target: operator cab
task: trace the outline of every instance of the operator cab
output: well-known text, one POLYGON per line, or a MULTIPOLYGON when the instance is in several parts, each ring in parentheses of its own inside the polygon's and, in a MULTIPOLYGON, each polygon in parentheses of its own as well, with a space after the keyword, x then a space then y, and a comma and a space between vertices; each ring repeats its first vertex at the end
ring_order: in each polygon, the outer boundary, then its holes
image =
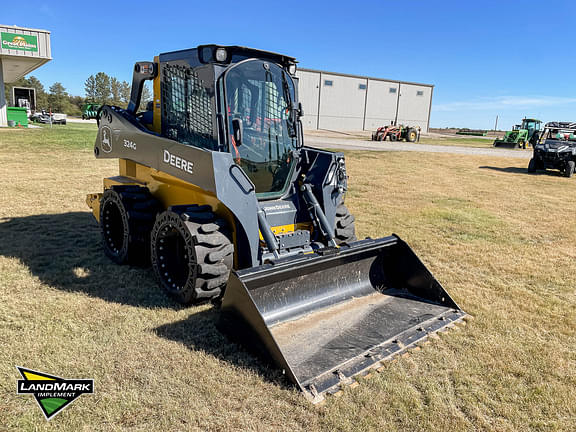
POLYGON ((540 126, 541 122, 540 120, 532 119, 528 119, 524 118, 521 127, 521 129, 528 130, 530 137, 534 132, 535 131, 540 130, 540 126))
POLYGON ((212 151, 229 152, 254 185, 259 199, 274 199, 283 196, 292 182, 298 157, 298 150, 302 145, 301 106, 297 101, 296 60, 284 55, 236 46, 203 45, 196 48, 160 54, 153 62, 139 62, 135 64, 130 104, 127 110, 135 115, 139 105, 144 81, 154 79, 154 100, 145 112, 137 115, 140 125, 151 131, 184 144, 212 151))

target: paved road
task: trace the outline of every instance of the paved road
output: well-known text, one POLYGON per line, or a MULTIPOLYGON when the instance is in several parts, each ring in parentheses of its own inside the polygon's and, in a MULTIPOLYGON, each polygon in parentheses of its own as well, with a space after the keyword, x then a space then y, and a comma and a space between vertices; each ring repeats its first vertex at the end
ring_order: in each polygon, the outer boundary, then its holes
POLYGON ((531 158, 532 154, 532 150, 519 150, 495 148, 482 148, 455 146, 450 146, 421 144, 402 142, 379 142, 357 139, 345 139, 329 137, 320 137, 307 135, 304 140, 306 144, 313 147, 334 149, 351 150, 390 151, 408 151, 475 155, 518 158, 527 159, 531 158))
POLYGON ((95 124, 97 123, 96 119, 84 120, 80 118, 74 118, 68 117, 67 120, 67 122, 74 123, 91 123, 95 124))

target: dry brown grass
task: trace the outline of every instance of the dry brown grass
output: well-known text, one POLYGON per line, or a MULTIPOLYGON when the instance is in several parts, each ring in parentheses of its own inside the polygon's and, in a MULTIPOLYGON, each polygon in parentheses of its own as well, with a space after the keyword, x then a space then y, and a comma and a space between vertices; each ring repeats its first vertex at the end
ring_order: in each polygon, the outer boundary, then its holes
POLYGON ((329 398, 322 407, 311 406, 282 379, 281 375, 230 343, 214 327, 216 312, 208 305, 180 309, 160 293, 149 270, 115 266, 102 256, 98 230, 84 205, 84 194, 101 189, 101 178, 115 173, 115 162, 95 160, 91 154, 94 126, 73 126, 68 129, 8 132, 0 134, 0 218, 0 320, 0 430, 266 430, 539 431, 573 431, 576 423, 576 295, 574 277, 576 273, 576 181, 553 175, 525 175, 524 160, 432 154, 355 152, 347 154, 351 185, 347 203, 356 215, 359 234, 376 237, 395 232, 409 242, 460 305, 476 318, 464 329, 453 331, 409 357, 398 359, 339 398, 329 398), (84 396, 47 424, 31 397, 15 395, 17 375, 15 364, 67 377, 94 377, 97 394, 84 396))

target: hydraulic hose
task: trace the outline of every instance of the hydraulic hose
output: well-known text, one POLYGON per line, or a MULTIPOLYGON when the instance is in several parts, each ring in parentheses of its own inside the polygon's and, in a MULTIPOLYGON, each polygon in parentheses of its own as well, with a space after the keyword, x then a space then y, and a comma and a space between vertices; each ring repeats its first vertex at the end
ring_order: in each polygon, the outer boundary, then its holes
POLYGON ((258 222, 260 231, 265 242, 269 250, 274 254, 275 258, 279 257, 278 251, 279 247, 278 243, 266 218, 264 211, 259 207, 257 214, 258 222))
POLYGON ((310 184, 302 184, 301 189, 304 195, 305 200, 310 207, 311 213, 320 227, 327 241, 329 246, 336 247, 337 245, 334 236, 333 229, 329 223, 322 209, 312 191, 312 188, 310 184))

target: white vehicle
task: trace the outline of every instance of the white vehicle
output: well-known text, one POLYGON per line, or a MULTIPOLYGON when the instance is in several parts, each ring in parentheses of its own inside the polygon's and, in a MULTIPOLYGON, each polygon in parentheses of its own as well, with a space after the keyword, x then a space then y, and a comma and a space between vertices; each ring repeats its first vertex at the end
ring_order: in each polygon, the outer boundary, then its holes
POLYGON ((36 113, 30 116, 30 120, 36 122, 46 124, 61 124, 65 125, 67 122, 67 114, 55 113, 51 115, 44 110, 43 109, 40 113, 36 113))
POLYGON ((55 124, 64 124, 64 126, 67 122, 67 116, 66 114, 58 113, 53 113, 52 116, 52 122, 55 124))

